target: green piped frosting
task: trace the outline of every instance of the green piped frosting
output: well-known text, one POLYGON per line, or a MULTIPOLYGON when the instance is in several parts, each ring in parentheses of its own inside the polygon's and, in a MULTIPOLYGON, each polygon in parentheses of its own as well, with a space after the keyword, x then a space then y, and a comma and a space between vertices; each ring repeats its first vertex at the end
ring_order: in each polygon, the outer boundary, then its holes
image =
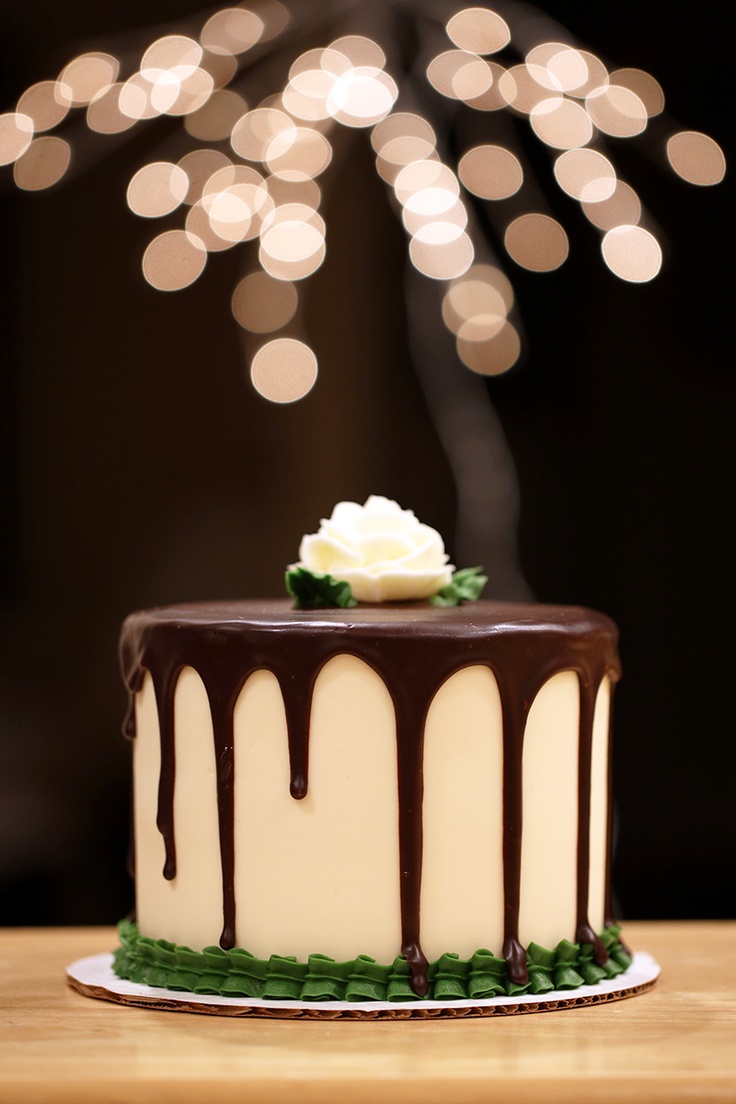
POLYGON ((285 571, 285 586, 288 594, 294 598, 294 607, 298 609, 337 608, 352 608, 358 604, 352 593, 349 582, 336 580, 331 574, 323 574, 312 572, 306 568, 294 564, 285 571))
POLYGON ((451 577, 450 583, 440 589, 436 595, 428 600, 431 604, 441 607, 451 607, 478 600, 483 589, 488 581, 488 576, 483 573, 483 567, 475 567, 456 570, 451 577))
POLYGON ((120 946, 114 954, 114 972, 120 977, 142 984, 178 991, 238 998, 310 1001, 416 1001, 422 999, 445 1001, 516 996, 525 993, 541 995, 553 990, 570 990, 622 974, 632 960, 619 941, 620 927, 611 924, 599 936, 610 957, 602 968, 593 962, 593 948, 588 944, 575 944, 563 939, 552 951, 531 943, 527 950, 528 981, 520 986, 509 981, 505 960, 482 948, 466 960, 453 953, 445 953, 428 968, 429 989, 426 998, 418 998, 410 986, 410 967, 401 954, 388 966, 362 954, 352 961, 339 962, 320 954, 310 955, 306 963, 273 954, 267 961, 238 948, 228 951, 210 946, 199 953, 163 940, 154 940, 140 935, 136 924, 126 920, 119 923, 120 946))

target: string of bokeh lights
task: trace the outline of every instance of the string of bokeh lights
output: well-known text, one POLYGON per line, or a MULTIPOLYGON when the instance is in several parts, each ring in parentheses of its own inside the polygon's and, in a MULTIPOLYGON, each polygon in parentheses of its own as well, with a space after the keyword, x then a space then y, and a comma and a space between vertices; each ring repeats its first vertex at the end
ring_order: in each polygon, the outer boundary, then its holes
MULTIPOLYGON (((257 260, 232 293, 232 314, 247 336, 251 381, 262 396, 275 402, 292 402, 308 393, 317 378, 317 359, 301 333, 299 287, 325 261, 326 237, 318 179, 331 163, 339 128, 369 130, 378 170, 407 231, 410 262, 426 277, 446 283, 441 315, 454 336, 460 361, 484 376, 504 373, 518 360, 522 340, 513 319, 513 285, 498 263, 481 263, 472 203, 483 203, 511 260, 524 269, 545 273, 561 267, 569 253, 569 239, 562 224, 542 209, 520 143, 493 141, 468 146, 453 168, 438 150, 437 126, 417 110, 403 109, 404 90, 425 102, 426 81, 446 105, 484 114, 484 134, 493 137, 492 114, 503 112, 524 120, 553 157, 552 176, 600 233, 602 260, 620 279, 641 284, 655 278, 662 265, 662 250, 637 193, 618 173, 605 142, 638 137, 664 109, 664 92, 654 77, 638 68, 608 70, 598 56, 567 41, 540 40, 521 53, 506 18, 487 7, 460 8, 442 23, 442 50, 434 27, 420 97, 410 93, 417 73, 404 73, 401 93, 379 41, 363 35, 349 34, 297 55, 281 91, 253 98, 248 57, 257 46, 260 60, 277 52, 294 16, 279 0, 256 0, 211 14, 196 37, 168 33, 146 47, 137 70, 123 80, 118 59, 108 53, 86 52, 70 61, 55 80, 39 81, 22 94, 14 110, 0 116, 0 164, 11 165, 16 186, 34 192, 61 182, 73 161, 70 141, 49 132, 65 124, 72 111, 84 109, 88 129, 104 135, 118 134, 161 115, 180 117, 194 147, 177 161, 153 161, 134 173, 126 191, 129 209, 141 218, 156 219, 184 211, 180 226, 153 236, 142 258, 143 275, 152 287, 169 292, 187 287, 202 275, 209 255, 249 242, 257 243, 257 260), (509 218, 503 204, 514 197, 518 213, 509 218), (508 62, 506 55, 515 49, 521 60, 508 62)), ((720 146, 706 134, 670 128, 665 148, 668 164, 683 180, 702 186, 718 184, 726 172, 720 146)))

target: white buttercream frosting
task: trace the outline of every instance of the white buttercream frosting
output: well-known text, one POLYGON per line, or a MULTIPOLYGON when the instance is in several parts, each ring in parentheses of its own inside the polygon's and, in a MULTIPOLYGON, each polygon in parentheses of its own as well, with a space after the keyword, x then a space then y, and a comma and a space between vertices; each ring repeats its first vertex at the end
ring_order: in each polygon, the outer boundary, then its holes
POLYGON ((360 602, 419 600, 431 597, 450 582, 453 570, 440 535, 435 529, 420 522, 411 510, 402 509, 396 501, 372 494, 363 505, 347 501, 337 503, 330 519, 322 519, 318 532, 304 536, 299 547, 299 562, 296 566, 317 574, 328 574, 350 584, 353 596, 360 602))

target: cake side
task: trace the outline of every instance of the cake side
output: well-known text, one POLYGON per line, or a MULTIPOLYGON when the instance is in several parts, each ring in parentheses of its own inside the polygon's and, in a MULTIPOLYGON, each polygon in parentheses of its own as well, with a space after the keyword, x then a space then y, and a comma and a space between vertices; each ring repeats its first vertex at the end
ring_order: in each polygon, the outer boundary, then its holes
POLYGON ((427 959, 492 945, 515 984, 526 984, 528 943, 581 943, 603 967, 607 955, 596 934, 611 917, 604 898, 607 882, 608 702, 610 682, 618 677, 615 625, 606 617, 581 609, 481 602, 445 611, 423 604, 310 612, 292 610, 285 602, 176 607, 139 613, 126 621, 121 647, 126 682, 137 704, 136 809, 138 912, 144 934, 193 946, 240 944, 260 955, 369 955, 385 962, 402 953, 418 990, 427 976, 427 959), (532 811, 542 809, 535 829, 532 811))

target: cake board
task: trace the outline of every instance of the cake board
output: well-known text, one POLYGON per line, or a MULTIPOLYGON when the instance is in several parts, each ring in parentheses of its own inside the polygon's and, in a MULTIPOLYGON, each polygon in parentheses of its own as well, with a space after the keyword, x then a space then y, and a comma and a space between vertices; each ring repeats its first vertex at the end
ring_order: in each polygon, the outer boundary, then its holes
POLYGON ((442 1019, 498 1016, 555 1011, 616 1001, 639 995, 654 987, 660 972, 659 964, 647 952, 635 952, 631 965, 623 975, 567 991, 553 991, 542 995, 524 994, 511 997, 449 1001, 418 1000, 414 1002, 279 1001, 178 992, 131 982, 117 977, 112 970, 113 955, 109 953, 81 958, 66 968, 68 984, 81 995, 114 1003, 157 1010, 245 1018, 343 1020, 371 1020, 442 1019))

